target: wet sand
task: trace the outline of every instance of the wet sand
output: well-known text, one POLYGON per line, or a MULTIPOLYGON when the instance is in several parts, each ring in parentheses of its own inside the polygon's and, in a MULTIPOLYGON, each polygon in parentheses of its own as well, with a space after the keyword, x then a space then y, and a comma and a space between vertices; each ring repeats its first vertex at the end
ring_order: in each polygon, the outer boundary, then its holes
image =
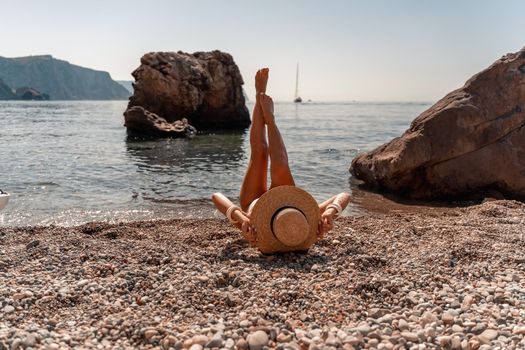
POLYGON ((0 348, 34 347, 137 348, 192 348, 261 349, 265 347, 283 349, 364 348, 411 349, 424 343, 426 348, 483 349, 497 348, 516 349, 525 348, 525 204, 513 201, 494 201, 468 207, 456 208, 422 206, 417 210, 392 210, 340 218, 333 231, 306 254, 262 255, 248 246, 224 219, 185 219, 117 224, 94 223, 72 228, 52 227, 0 228, 0 348))

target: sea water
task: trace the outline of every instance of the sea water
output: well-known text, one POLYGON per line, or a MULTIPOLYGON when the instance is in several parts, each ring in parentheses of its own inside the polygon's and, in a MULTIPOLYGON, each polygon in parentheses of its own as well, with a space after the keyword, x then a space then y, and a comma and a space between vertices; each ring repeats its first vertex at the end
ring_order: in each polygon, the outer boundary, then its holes
MULTIPOLYGON (((67 101, 17 102, 0 102, 0 188, 12 194, 8 206, 2 211, 3 225, 15 226, 36 225, 75 225, 93 221, 106 221, 110 222, 183 217, 205 218, 213 216, 210 195, 218 190, 236 201, 249 157, 249 130, 221 131, 199 134, 193 139, 176 139, 138 140, 127 137, 122 114, 126 107, 126 101, 102 102, 67 101)), ((342 191, 355 192, 355 182, 348 170, 352 160, 358 153, 370 150, 402 134, 416 116, 429 107, 429 103, 379 103, 350 102, 346 103, 275 103, 276 119, 286 144, 291 168, 297 185, 308 190, 319 202, 342 191)), ((354 203, 345 212, 349 215, 361 212, 359 205, 354 203)))

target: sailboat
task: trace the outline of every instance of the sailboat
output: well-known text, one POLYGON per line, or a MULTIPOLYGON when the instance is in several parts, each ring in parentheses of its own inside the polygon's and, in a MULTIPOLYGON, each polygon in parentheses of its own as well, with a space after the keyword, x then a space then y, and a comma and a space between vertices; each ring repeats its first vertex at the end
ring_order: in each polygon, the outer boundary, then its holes
POLYGON ((298 97, 298 86, 299 68, 299 63, 297 63, 296 76, 296 80, 295 97, 294 102, 297 103, 302 103, 302 99, 299 95, 298 97))

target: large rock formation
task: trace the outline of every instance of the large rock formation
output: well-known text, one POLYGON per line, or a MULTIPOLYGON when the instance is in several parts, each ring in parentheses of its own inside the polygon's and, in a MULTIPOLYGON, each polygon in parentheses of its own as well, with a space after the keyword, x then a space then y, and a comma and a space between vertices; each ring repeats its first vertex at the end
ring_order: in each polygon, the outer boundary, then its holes
POLYGON ((74 65, 62 60, 55 59, 50 55, 13 58, 0 57, 0 78, 9 86, 13 88, 24 87, 30 87, 50 96, 54 100, 125 100, 131 95, 124 87, 111 79, 109 73, 90 69, 74 65))
MULTIPOLYGON (((219 51, 205 52, 198 52, 191 54, 180 52, 154 52, 145 54, 141 59, 141 65, 132 73, 136 81, 133 83, 134 93, 129 102, 128 109, 138 105, 149 113, 152 113, 170 123, 187 118, 190 124, 200 129, 233 128, 243 128, 251 124, 242 89, 243 81, 240 72, 231 55, 219 51)), ((142 132, 143 125, 137 124, 129 117, 130 113, 125 112, 125 124, 127 128, 136 132, 142 132)))
POLYGON ((488 68, 474 76, 461 88, 450 93, 415 119, 408 130, 400 137, 368 153, 360 155, 353 160, 351 170, 356 177, 381 190, 393 192, 419 199, 449 198, 495 190, 507 197, 525 200, 525 48, 518 52, 504 56, 488 68))

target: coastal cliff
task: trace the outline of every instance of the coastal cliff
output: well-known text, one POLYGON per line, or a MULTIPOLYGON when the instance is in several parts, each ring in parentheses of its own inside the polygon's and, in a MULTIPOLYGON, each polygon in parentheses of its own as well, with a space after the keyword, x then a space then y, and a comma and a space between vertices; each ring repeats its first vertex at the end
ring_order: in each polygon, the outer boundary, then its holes
POLYGON ((43 94, 48 94, 52 100, 123 100, 128 98, 130 94, 123 86, 112 80, 109 73, 78 66, 62 60, 56 59, 49 55, 12 58, 0 57, 0 77, 6 85, 12 88, 29 87, 43 94))
POLYGON ((8 86, 0 79, 0 100, 8 100, 15 99, 16 97, 14 93, 10 87, 8 86))

